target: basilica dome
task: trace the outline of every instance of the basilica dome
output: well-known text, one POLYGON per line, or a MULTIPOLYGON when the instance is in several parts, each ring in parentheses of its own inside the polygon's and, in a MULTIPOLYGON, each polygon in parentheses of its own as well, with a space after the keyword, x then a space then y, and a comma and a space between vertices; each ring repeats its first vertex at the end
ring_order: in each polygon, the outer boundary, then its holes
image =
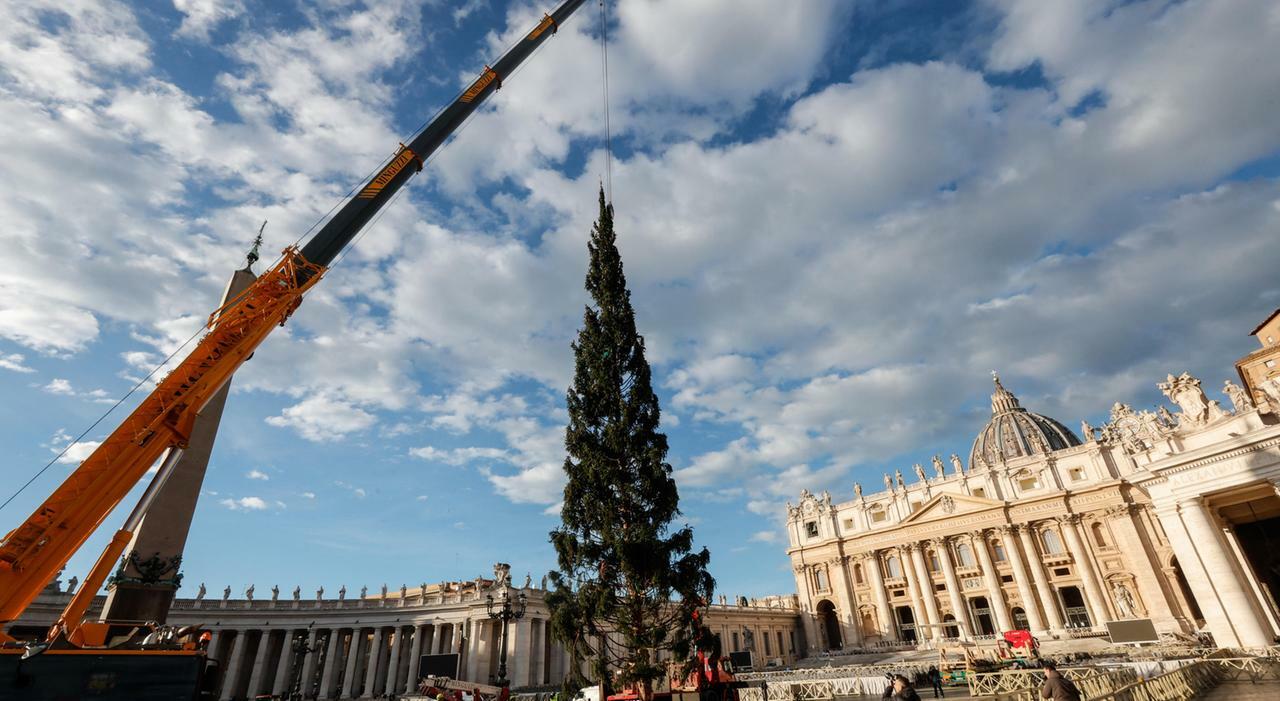
POLYGON ((1054 419, 1028 411, 1020 405, 1016 397, 1003 387, 997 375, 994 379, 996 389, 991 398, 992 418, 977 436, 972 447, 969 465, 970 469, 994 465, 1019 458, 1038 455, 1081 444, 1080 439, 1065 426, 1054 419))

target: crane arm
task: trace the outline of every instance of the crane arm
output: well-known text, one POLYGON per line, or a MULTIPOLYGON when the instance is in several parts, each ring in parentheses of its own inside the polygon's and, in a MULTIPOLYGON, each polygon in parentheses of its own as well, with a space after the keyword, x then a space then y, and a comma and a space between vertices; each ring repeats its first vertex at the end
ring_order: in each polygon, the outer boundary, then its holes
MULTIPOLYGON (((246 291, 211 316, 208 331, 193 350, 27 519, 0 541, 0 629, 14 621, 168 448, 184 449, 198 412, 277 326, 283 325, 341 251, 406 182, 421 169, 425 160, 501 85, 502 78, 509 75, 585 1, 565 0, 553 13, 546 15, 537 25, 408 143, 326 223, 302 249, 287 248, 278 264, 262 274, 246 291)), ((114 538, 49 636, 74 634, 86 609, 128 541, 128 524, 114 538)), ((0 630, 0 642, 10 639, 0 630)))

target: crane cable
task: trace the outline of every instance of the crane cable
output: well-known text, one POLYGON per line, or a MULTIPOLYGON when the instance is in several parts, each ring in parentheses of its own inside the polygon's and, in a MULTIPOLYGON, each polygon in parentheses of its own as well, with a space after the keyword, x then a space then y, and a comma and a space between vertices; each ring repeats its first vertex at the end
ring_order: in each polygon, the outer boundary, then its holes
POLYGON ((612 189, 612 154, 609 100, 609 80, 607 46, 607 13, 606 0, 599 0, 600 16, 600 36, 602 63, 602 75, 603 109, 605 132, 605 179, 606 201, 612 204, 613 200, 612 189))

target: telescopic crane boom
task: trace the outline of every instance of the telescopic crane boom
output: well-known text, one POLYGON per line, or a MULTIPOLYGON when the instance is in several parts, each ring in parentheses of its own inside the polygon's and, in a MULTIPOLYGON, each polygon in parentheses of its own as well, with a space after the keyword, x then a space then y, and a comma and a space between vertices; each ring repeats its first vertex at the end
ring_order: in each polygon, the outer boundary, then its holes
MULTIPOLYGON (((163 453, 172 451, 148 490, 148 496, 164 478, 178 451, 184 449, 197 413, 278 325, 283 325, 342 250, 457 129, 585 0, 565 0, 478 78, 391 159, 299 250, 293 246, 243 294, 211 315, 207 332, 194 349, 29 517, 0 541, 0 629, 15 620, 163 453)), ((62 637, 78 645, 102 645, 102 637, 81 622, 93 598, 128 543, 149 497, 144 500, 117 533, 49 634, 50 641, 62 637)), ((0 630, 0 642, 13 640, 0 630)))

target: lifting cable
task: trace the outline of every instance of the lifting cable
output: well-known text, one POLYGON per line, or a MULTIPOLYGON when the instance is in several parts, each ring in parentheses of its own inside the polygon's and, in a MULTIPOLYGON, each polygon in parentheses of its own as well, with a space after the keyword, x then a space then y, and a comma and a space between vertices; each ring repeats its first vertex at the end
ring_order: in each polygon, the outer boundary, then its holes
POLYGON ((606 200, 610 205, 613 201, 612 188, 612 157, 610 111, 609 106, 609 84, 607 46, 607 13, 606 0, 599 0, 600 16, 600 36, 602 63, 602 73, 603 109, 605 132, 605 182, 606 200))

